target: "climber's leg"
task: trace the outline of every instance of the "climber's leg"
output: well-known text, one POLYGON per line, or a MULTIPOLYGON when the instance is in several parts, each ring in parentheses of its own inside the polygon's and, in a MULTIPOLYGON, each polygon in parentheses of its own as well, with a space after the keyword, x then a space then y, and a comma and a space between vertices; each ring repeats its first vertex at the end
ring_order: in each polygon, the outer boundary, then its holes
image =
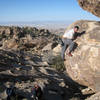
POLYGON ((65 52, 67 48, 67 46, 68 44, 66 39, 63 39, 63 43, 64 43, 62 47, 62 49, 61 56, 64 61, 65 59, 65 52))
POLYGON ((70 42, 69 49, 69 56, 72 56, 71 52, 73 51, 75 43, 71 40, 70 40, 69 44, 70 42))

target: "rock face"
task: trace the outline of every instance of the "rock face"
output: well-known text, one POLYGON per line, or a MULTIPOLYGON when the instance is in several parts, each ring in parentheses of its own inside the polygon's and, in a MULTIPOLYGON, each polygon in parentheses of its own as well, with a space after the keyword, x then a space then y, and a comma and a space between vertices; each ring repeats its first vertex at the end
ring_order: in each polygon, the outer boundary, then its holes
POLYGON ((68 27, 68 30, 75 26, 76 25, 78 25, 80 27, 79 34, 80 34, 75 41, 78 45, 78 46, 73 53, 73 57, 70 57, 66 56, 66 59, 65 64, 68 75, 74 80, 82 85, 88 86, 89 87, 95 91, 100 91, 100 23, 98 22, 92 21, 80 20, 82 21, 78 21, 74 23, 68 27))
POLYGON ((85 10, 90 12, 96 16, 100 17, 100 0, 78 0, 78 2, 82 9, 83 8, 85 10))

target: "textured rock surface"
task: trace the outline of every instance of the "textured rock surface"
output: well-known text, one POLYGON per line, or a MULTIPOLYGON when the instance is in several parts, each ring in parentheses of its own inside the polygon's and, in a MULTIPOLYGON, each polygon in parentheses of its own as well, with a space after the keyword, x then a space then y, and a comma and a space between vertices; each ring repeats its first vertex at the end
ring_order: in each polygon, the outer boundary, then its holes
POLYGON ((89 98, 85 99, 88 100, 100 100, 100 92, 99 92, 95 94, 89 98))
POLYGON ((100 91, 100 23, 98 22, 88 21, 80 20, 82 21, 78 21, 74 23, 68 27, 68 30, 75 26, 76 25, 78 25, 80 28, 80 33, 83 32, 82 34, 83 34, 82 36, 78 37, 77 38, 75 41, 78 45, 78 46, 73 53, 73 57, 70 57, 66 56, 66 59, 65 64, 67 72, 72 79, 81 84, 87 86, 91 88, 95 91, 100 91), (85 30, 85 34, 84 32, 85 30))
POLYGON ((78 2, 81 7, 82 8, 87 11, 88 11, 97 16, 100 17, 100 0, 78 0, 78 2))

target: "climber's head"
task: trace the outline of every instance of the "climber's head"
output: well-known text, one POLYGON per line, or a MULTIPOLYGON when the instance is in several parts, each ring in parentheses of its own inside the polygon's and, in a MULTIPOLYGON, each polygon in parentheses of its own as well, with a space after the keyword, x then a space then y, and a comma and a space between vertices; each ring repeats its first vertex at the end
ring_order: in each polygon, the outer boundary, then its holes
POLYGON ((79 28, 79 26, 75 26, 74 28, 74 32, 78 32, 79 28))
POLYGON ((38 89, 40 87, 36 84, 34 85, 35 89, 38 89))

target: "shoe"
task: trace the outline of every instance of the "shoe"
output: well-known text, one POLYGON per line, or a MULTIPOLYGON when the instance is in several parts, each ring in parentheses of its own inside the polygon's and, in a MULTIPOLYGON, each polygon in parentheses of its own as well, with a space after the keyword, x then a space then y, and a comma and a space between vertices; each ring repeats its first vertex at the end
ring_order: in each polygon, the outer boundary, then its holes
POLYGON ((72 57, 73 55, 70 53, 68 53, 68 56, 72 57))

